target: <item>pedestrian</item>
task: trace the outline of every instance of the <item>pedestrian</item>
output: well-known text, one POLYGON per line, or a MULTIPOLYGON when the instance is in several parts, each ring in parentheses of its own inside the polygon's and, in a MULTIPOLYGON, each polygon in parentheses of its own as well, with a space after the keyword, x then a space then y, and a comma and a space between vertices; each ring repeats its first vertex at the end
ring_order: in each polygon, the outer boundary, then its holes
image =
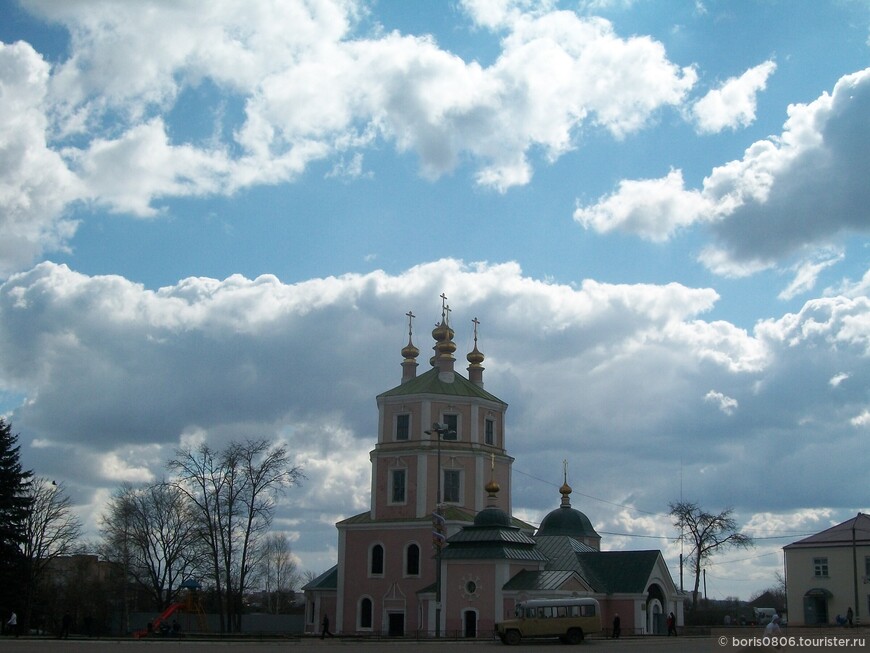
POLYGON ((847 608, 846 617, 846 621, 848 625, 848 627, 853 627, 853 611, 851 606, 847 608))
POLYGON ((780 616, 775 613, 767 625, 764 630, 764 636, 769 637, 780 636, 782 632, 780 628, 780 616))
POLYGON ((12 611, 10 617, 7 622, 7 625, 10 631, 10 632, 14 632, 16 638, 18 638, 19 634, 16 612, 12 611))
MULTIPOLYGON (((672 635, 677 636, 676 623, 676 619, 675 615, 672 611, 667 618, 667 635, 670 636, 672 635)), ((729 620, 726 625, 731 622, 729 620)))
POLYGON ((329 629, 329 619, 327 614, 324 614, 322 622, 322 628, 321 639, 324 639, 326 636, 333 637, 333 635, 329 629))
POLYGON ((72 620, 72 618, 69 612, 65 612, 62 618, 62 625, 60 634, 59 638, 65 639, 69 638, 70 629, 72 620))
POLYGON ((619 638, 621 631, 621 621, 618 613, 616 613, 613 620, 612 634, 612 638, 619 638))

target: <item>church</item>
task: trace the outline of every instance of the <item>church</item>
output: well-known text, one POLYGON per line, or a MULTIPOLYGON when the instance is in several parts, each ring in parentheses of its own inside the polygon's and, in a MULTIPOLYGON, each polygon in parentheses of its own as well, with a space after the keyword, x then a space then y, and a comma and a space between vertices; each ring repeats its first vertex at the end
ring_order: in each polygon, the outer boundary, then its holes
POLYGON ((446 637, 492 638, 495 622, 514 616, 515 603, 532 598, 588 596, 599 600, 603 624, 608 627, 618 613, 624 634, 665 634, 665 616, 672 611, 683 624, 683 600, 659 551, 601 551, 601 538, 586 515, 571 506, 566 464, 560 502, 536 527, 511 516, 511 470, 514 460, 508 453, 505 432, 506 403, 484 388, 484 356, 478 348, 478 319, 473 320, 474 347, 467 355, 467 377, 456 370, 456 346, 446 298, 442 293, 442 319, 432 332, 434 353, 425 372, 417 374, 419 350, 413 343, 413 313, 408 312, 408 343, 401 351, 401 383, 377 396, 378 438, 371 455, 371 509, 338 522, 338 563, 305 586, 305 632, 320 633, 326 616, 332 633, 351 636, 446 637))

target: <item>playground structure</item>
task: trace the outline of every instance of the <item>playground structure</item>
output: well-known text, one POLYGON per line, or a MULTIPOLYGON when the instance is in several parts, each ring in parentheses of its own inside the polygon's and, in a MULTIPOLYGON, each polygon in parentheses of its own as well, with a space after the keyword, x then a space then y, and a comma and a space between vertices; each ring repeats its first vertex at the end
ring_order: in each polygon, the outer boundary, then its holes
MULTIPOLYGON (((199 595, 200 584, 192 580, 188 580, 181 584, 181 590, 186 590, 184 600, 172 604, 150 622, 147 628, 134 631, 132 636, 137 639, 153 636, 177 635, 169 625, 169 619, 177 613, 184 613, 195 616, 200 632, 208 632, 208 625, 205 613, 203 609, 199 595)), ((187 631, 189 629, 189 621, 187 631)))

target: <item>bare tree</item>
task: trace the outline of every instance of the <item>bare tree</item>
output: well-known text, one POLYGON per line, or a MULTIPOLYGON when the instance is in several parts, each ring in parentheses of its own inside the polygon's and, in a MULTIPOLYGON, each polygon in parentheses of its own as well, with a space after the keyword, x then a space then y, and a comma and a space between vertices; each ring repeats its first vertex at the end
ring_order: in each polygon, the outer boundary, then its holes
POLYGON ((283 446, 275 447, 266 439, 230 443, 224 450, 216 451, 203 442, 197 449, 180 448, 167 466, 178 475, 178 485, 190 498, 198 510, 202 527, 201 536, 207 545, 216 593, 222 607, 220 619, 221 630, 239 631, 241 627, 242 598, 250 583, 250 577, 256 558, 257 539, 269 529, 277 495, 288 487, 300 483, 303 477, 301 468, 292 465, 283 446))
POLYGON ((28 488, 29 508, 25 523, 26 536, 23 545, 23 554, 28 580, 24 593, 24 605, 23 624, 29 623, 33 595, 44 578, 46 570, 54 559, 71 554, 78 543, 82 532, 82 523, 72 510, 71 500, 62 485, 43 477, 35 477, 28 488))
POLYGON ((284 607, 289 607, 288 603, 294 590, 298 588, 302 577, 292 553, 288 537, 282 533, 272 532, 265 537, 259 549, 260 556, 257 568, 257 578, 260 583, 267 598, 267 610, 274 614, 280 613, 284 607))
POLYGON ((697 607, 699 586, 704 562, 716 552, 729 548, 748 548, 754 545, 751 537, 739 532, 736 520, 732 517, 733 509, 728 508, 717 514, 712 514, 701 509, 696 503, 681 501, 669 504, 674 526, 680 530, 680 535, 677 539, 689 544, 692 548, 689 554, 691 561, 691 569, 694 574, 693 609, 697 607))
POLYGON ((150 594, 156 609, 162 611, 175 601, 182 582, 199 574, 205 557, 195 512, 186 494, 176 486, 164 481, 147 487, 135 488, 127 484, 123 485, 110 501, 102 520, 105 555, 123 566, 127 576, 150 594))

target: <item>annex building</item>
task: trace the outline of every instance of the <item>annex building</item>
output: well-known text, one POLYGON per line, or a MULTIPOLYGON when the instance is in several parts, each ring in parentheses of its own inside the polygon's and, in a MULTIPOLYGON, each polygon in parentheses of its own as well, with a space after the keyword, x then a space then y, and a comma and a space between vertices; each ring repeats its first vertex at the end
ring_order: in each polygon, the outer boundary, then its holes
POLYGON ((473 321, 474 347, 467 355, 466 377, 456 369, 454 332, 449 323, 450 310, 442 294, 442 319, 432 332, 434 354, 424 372, 418 374, 419 349, 413 344, 413 314, 409 312, 409 341, 401 351, 402 382, 378 395, 378 439, 371 453, 371 509, 338 522, 338 564, 305 586, 306 632, 319 633, 326 615, 335 634, 358 635, 491 637, 496 622, 513 616, 516 602, 532 598, 587 596, 600 600, 603 624, 609 624, 618 612, 624 634, 666 633, 665 616, 672 611, 683 624, 683 600, 659 551, 602 551, 601 538, 586 515, 572 507, 566 470, 559 503, 537 527, 512 517, 511 470, 514 459, 509 455, 504 433, 507 403, 484 388, 484 356, 478 348, 478 320, 473 321))
POLYGON ((854 623, 867 623, 870 612, 870 516, 859 512, 855 517, 784 547, 789 625, 815 625, 836 623, 837 616, 844 617, 851 609, 854 623))

